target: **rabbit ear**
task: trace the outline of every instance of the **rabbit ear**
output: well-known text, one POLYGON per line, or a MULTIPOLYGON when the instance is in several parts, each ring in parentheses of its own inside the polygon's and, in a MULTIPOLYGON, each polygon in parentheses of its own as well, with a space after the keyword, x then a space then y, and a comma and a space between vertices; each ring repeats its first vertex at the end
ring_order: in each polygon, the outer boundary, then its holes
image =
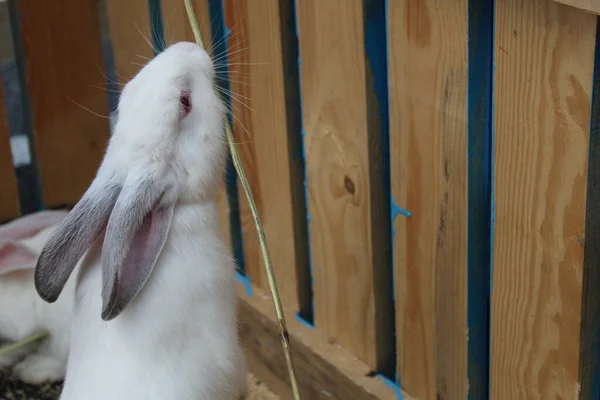
POLYGON ((108 223, 102 251, 102 262, 103 266, 102 277, 103 282, 102 295, 103 300, 102 319, 107 321, 117 317, 141 290, 152 272, 165 243, 171 223, 175 201, 168 201, 163 197, 164 191, 157 182, 150 179, 126 183, 117 201, 108 223))
POLYGON ((14 241, 9 240, 0 242, 0 276, 15 272, 22 272, 34 270, 37 255, 24 246, 14 241))
POLYGON ((75 267, 84 254, 105 228, 109 217, 120 191, 120 185, 97 179, 92 184, 80 200, 56 229, 45 245, 38 259, 34 276, 35 286, 37 291, 41 298, 50 303, 56 301, 75 267))
POLYGON ((51 210, 45 210, 23 216, 9 222, 0 226, 0 240, 14 240, 28 238, 35 236, 38 233, 46 228, 56 224, 62 221, 68 213, 67 211, 51 210))

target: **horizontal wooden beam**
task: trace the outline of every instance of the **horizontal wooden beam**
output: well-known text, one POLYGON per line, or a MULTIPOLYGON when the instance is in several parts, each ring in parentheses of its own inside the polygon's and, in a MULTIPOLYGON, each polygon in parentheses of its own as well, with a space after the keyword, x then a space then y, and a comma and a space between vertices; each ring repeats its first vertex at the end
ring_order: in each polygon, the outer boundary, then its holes
POLYGON ((563 4, 577 8, 600 16, 600 0, 552 0, 558 3, 563 4))
MULTIPOLYGON (((326 336, 294 319, 288 319, 287 322, 298 381, 303 399, 358 400, 414 399, 403 392, 401 396, 398 390, 386 384, 382 378, 374 376, 369 366, 338 345, 329 343, 326 336)), ((293 399, 275 317, 275 311, 270 297, 253 285, 252 296, 246 296, 246 288, 239 284, 238 293, 239 304, 238 319, 241 340, 245 351, 249 371, 262 381, 283 399, 293 399)))

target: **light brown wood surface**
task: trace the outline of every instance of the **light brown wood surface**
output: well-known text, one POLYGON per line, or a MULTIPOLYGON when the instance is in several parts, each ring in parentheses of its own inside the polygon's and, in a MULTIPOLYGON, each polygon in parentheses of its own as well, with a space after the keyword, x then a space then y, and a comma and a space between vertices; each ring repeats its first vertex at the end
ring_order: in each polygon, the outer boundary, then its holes
POLYGON ((26 85, 30 103, 35 152, 38 156, 46 208, 75 204, 93 180, 104 153, 109 134, 108 107, 107 93, 97 86, 104 86, 106 81, 103 75, 104 63, 101 48, 101 38, 98 8, 95 2, 72 0, 59 0, 51 2, 21 1, 17 4, 20 15, 26 67, 26 85))
POLYGON ((467 1, 405 0, 389 3, 390 140, 392 196, 399 206, 411 212, 411 218, 400 215, 395 218, 394 257, 396 276, 396 307, 398 369, 401 386, 413 396, 422 399, 465 399, 467 395, 467 324, 466 301, 467 267, 466 238, 467 206, 467 1))
POLYGON ((552 0, 558 3, 564 4, 579 9, 596 14, 596 15, 600 15, 600 0, 552 0))
POLYGON ((491 338, 491 399, 576 399, 578 394, 578 367, 580 332, 584 223, 590 114, 596 23, 596 16, 544 0, 498 0, 496 5, 495 82, 495 170, 494 174, 495 212, 491 338))
MULTIPOLYGON (((303 191, 292 190, 292 186, 303 186, 301 171, 292 159, 293 145, 301 146, 299 140, 293 141, 292 137, 300 134, 298 126, 296 131, 288 130, 288 114, 284 81, 284 70, 282 36, 282 29, 291 29, 282 25, 279 0, 269 0, 257 2, 249 0, 226 0, 225 5, 226 24, 231 30, 229 41, 229 67, 231 96, 234 113, 234 132, 267 239, 281 297, 284 305, 297 312, 299 308, 296 278, 298 268, 307 269, 305 237, 295 235, 295 223, 305 223, 305 209, 298 207, 293 196, 304 196, 303 191)), ((246 271, 253 284, 268 291, 269 287, 257 233, 248 203, 242 187, 238 185, 239 199, 244 246, 246 271)), ((296 149, 296 154, 300 154, 300 149, 296 149)))
MULTIPOLYGON (((186 41, 195 42, 195 40, 183 0, 162 0, 161 3, 166 44, 169 45, 181 41, 186 41)), ((221 228, 221 234, 227 247, 231 250, 232 246, 230 224, 230 207, 228 201, 228 197, 224 173, 222 180, 217 191, 217 205, 221 228)), ((210 27, 211 26, 208 7, 208 0, 193 0, 192 4, 205 45, 209 51, 212 41, 210 27)))
MULTIPOLYGON (((397 400, 399 392, 404 400, 417 400, 402 390, 392 388, 379 377, 371 376, 372 368, 356 358, 352 353, 338 345, 330 343, 327 336, 301 323, 295 319, 289 319, 288 326, 299 388, 303 400, 397 400)), ((278 328, 272 301, 269 294, 254 286, 252 296, 246 296, 246 288, 241 284, 237 287, 239 307, 238 318, 241 344, 244 349, 249 371, 255 376, 260 379, 282 399, 293 400, 283 352, 281 348, 278 328)), ((292 310, 284 309, 285 314, 290 314, 292 310)))
POLYGON ((16 218, 20 213, 19 199, 14 167, 13 164, 9 136, 9 131, 3 89, 0 85, 0 223, 10 219, 16 218))
POLYGON ((153 55, 150 19, 148 5, 148 0, 106 0, 107 16, 114 58, 114 62, 118 78, 119 83, 124 84, 132 78, 153 55))
POLYGON ((388 221, 378 220, 380 211, 389 206, 388 199, 383 199, 381 181, 370 179, 381 157, 377 148, 380 144, 381 132, 378 126, 372 122, 366 103, 367 99, 373 99, 372 78, 368 79, 364 45, 363 17, 363 5, 361 0, 347 0, 327 1, 307 0, 296 3, 298 20, 301 69, 302 106, 309 202, 312 270, 314 282, 315 323, 317 328, 371 366, 376 367, 377 363, 390 354, 386 335, 391 332, 385 324, 389 319, 385 314, 393 311, 376 308, 376 292, 385 289, 375 285, 380 273, 389 272, 389 263, 379 262, 378 257, 385 256, 384 244, 375 240, 373 233, 386 232, 388 221))

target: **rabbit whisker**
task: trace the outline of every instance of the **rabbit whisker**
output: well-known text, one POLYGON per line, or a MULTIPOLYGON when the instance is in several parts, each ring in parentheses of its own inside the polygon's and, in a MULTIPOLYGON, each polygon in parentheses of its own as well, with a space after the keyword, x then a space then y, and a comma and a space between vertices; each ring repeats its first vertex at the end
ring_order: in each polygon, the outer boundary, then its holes
POLYGON ((75 101, 69 97, 65 97, 69 100, 76 105, 85 110, 96 116, 107 119, 111 119, 109 118, 111 117, 97 113, 75 101))
POLYGON ((248 130, 246 128, 242 122, 235 114, 236 113, 231 113, 231 115, 238 123, 246 133, 249 137, 253 137, 252 136, 248 130))
POLYGON ((134 22, 134 25, 142 37, 148 45, 153 52, 154 53, 158 53, 158 49, 155 48, 153 44, 142 32, 137 24, 137 23, 134 22))

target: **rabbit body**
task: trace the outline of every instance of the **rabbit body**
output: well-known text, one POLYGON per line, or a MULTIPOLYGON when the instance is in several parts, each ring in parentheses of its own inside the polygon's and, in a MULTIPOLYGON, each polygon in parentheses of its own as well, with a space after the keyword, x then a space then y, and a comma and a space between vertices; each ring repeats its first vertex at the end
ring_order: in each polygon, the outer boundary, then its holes
POLYGON ((241 347, 237 345, 237 329, 235 315, 234 266, 222 242, 218 240, 218 228, 215 203, 201 205, 183 205, 177 207, 169 236, 155 268, 144 289, 115 321, 100 320, 101 300, 98 291, 101 285, 100 255, 98 243, 92 248, 78 277, 77 298, 73 329, 72 348, 67 376, 61 400, 81 400, 84 393, 87 400, 121 399, 136 400, 171 399, 190 400, 211 399, 238 400, 245 389, 246 371, 241 347))
POLYGON ((226 145, 224 135, 225 107, 213 86, 215 73, 209 54, 195 44, 183 42, 172 45, 149 62, 123 89, 119 103, 118 118, 103 161, 91 186, 48 241, 38 260, 35 275, 36 290, 45 301, 55 302, 68 282, 77 261, 83 259, 76 281, 74 320, 65 382, 61 400, 239 400, 246 390, 245 360, 237 336, 234 262, 221 238, 216 205, 216 191, 224 172, 226 145))

